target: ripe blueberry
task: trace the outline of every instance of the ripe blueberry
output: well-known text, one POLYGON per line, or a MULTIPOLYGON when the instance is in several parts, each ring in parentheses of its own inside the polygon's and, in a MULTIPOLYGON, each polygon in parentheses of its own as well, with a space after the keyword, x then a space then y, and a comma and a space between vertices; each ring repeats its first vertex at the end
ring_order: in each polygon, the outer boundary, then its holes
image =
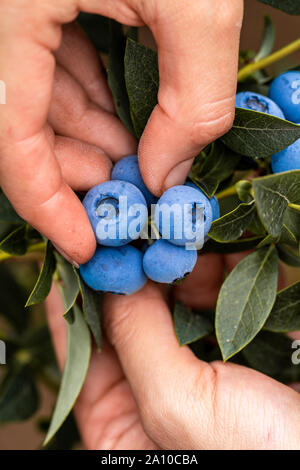
POLYGON ((270 86, 269 93, 270 98, 278 104, 283 111, 287 119, 291 121, 296 123, 300 122, 300 71, 290 71, 281 74, 273 80, 270 86))
MULTIPOLYGON (((220 217, 220 209, 218 201, 216 197, 217 196, 213 196, 209 201, 211 205, 212 209, 212 222, 220 217)), ((184 185, 192 187, 198 190, 201 190, 195 184, 191 182, 188 182, 184 185)), ((205 243, 209 238, 208 235, 205 235, 204 239, 205 243)))
POLYGON ((281 151, 273 155, 271 159, 271 163, 272 171, 275 173, 283 172, 291 170, 300 170, 300 139, 299 139, 293 143, 293 144, 281 151))
POLYGON ((135 185, 143 194, 145 198, 148 205, 149 206, 156 203, 157 199, 148 189, 145 184, 142 178, 139 167, 137 154, 131 156, 127 156, 118 161, 115 165, 112 171, 111 176, 111 180, 118 180, 127 181, 135 185))
POLYGON ((220 216, 220 209, 218 201, 215 195, 210 199, 210 203, 212 207, 212 219, 213 221, 218 219, 220 216))
POLYGON ((163 238, 176 245, 183 246, 189 243, 194 243, 198 250, 203 246, 204 238, 210 228, 212 221, 212 208, 209 200, 200 189, 190 183, 183 185, 175 186, 167 190, 158 201, 155 210, 155 222, 163 238), (202 214, 198 212, 201 207, 202 214))
POLYGON ((284 114, 277 104, 269 98, 258 93, 250 92, 241 92, 236 95, 236 107, 257 111, 281 118, 281 119, 285 119, 284 114))
POLYGON ((147 250, 143 259, 143 268, 146 275, 152 280, 156 282, 170 284, 187 276, 193 269, 197 260, 197 254, 196 250, 187 250, 183 247, 176 246, 162 239, 159 239, 152 244, 147 250))
POLYGON ((146 277, 143 271, 142 265, 143 255, 138 249, 130 245, 117 248, 107 247, 98 247, 93 257, 86 263, 80 266, 80 274, 86 284, 93 289, 97 291, 119 294, 131 294, 141 289, 146 282, 146 277))
POLYGON ((129 182, 115 180, 105 182, 98 185, 91 189, 84 198, 83 203, 96 237, 98 243, 107 246, 122 246, 139 237, 140 233, 147 221, 148 215, 146 202, 144 196, 138 188, 129 182))

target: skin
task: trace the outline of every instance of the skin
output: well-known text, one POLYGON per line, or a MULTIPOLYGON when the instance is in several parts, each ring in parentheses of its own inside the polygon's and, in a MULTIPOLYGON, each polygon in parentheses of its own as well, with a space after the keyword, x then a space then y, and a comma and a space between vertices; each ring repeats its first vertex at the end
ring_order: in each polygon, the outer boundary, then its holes
MULTIPOLYGON (((111 163, 124 155, 135 153, 137 144, 116 117, 104 74, 95 51, 75 24, 60 26, 74 20, 79 10, 102 14, 129 25, 149 25, 158 45, 160 74, 159 103, 153 112, 139 145, 139 157, 142 174, 150 190, 157 195, 172 185, 183 183, 194 156, 208 143, 228 130, 233 121, 239 36, 243 12, 243 0, 224 0, 220 9, 220 0, 185 1, 181 0, 153 0, 145 2, 138 0, 2 0, 0 6, 0 62, 1 78, 7 85, 7 103, 0 117, 0 184, 19 214, 56 244, 59 250, 74 264, 86 262, 95 251, 95 239, 86 215, 73 190, 85 190, 109 178, 111 163)), ((296 392, 256 372, 236 365, 217 363, 207 364, 196 359, 187 347, 179 348, 174 334, 166 293, 150 282, 142 291, 130 297, 107 296, 104 305, 106 340, 102 353, 93 355, 87 379, 76 406, 78 424, 86 447, 92 449, 195 449, 298 448, 300 440, 300 401, 296 392)), ((209 275, 197 267, 194 280, 189 280, 194 302, 201 306, 201 292, 211 292, 202 300, 205 307, 213 306, 222 276, 225 260, 209 258, 204 266, 216 266, 209 275)), ((65 326, 62 316, 62 305, 57 290, 53 288, 47 302, 49 322, 61 368, 65 360, 65 326)))
MULTIPOLYGON (((106 335, 105 346, 100 354, 94 351, 85 384, 75 407, 75 413, 85 446, 90 449, 111 450, 142 449, 300 449, 300 398, 297 392, 256 371, 230 363, 214 362, 209 364, 197 359, 188 347, 180 347, 175 336, 167 299, 166 291, 149 282, 141 291, 129 297, 106 295, 102 311, 106 335)), ((238 261, 236 256, 201 255, 195 270, 180 287, 189 293, 190 304, 205 308, 213 308, 222 280, 224 269, 238 261), (209 266, 211 270, 200 269, 204 266, 209 266)), ((61 367, 65 359, 65 323, 62 317, 63 306, 58 292, 54 287, 47 301, 48 318, 61 367)), ((177 287, 173 294, 178 300, 181 296, 177 287)))
POLYGON ((82 33, 74 25, 62 26, 73 21, 80 10, 104 15, 131 26, 149 26, 157 42, 159 58, 160 86, 157 105, 152 114, 139 145, 139 155, 141 171, 147 185, 154 194, 159 195, 166 188, 184 181, 193 159, 203 147, 229 129, 233 121, 239 41, 243 12, 243 0, 153 0, 147 1, 133 0, 0 0, 0 76, 7 88, 7 102, 0 116, 0 185, 20 215, 53 242, 63 254, 75 264, 86 262, 94 253, 96 244, 92 230, 82 206, 71 189, 81 189, 106 178, 110 168, 109 159, 115 161, 122 156, 135 153, 137 143, 116 118, 104 74, 97 55, 82 33), (81 182, 75 177, 80 174, 81 182), (85 157, 81 163, 82 152, 85 157))

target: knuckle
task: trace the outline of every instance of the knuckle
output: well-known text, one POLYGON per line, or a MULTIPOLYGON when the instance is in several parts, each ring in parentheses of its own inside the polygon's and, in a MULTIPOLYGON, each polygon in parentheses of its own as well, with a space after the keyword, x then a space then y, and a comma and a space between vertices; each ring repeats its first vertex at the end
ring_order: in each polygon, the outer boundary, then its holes
POLYGON ((226 133, 230 130, 233 124, 235 112, 233 107, 225 111, 223 110, 214 114, 214 115, 205 120, 203 118, 194 125, 193 136, 196 143, 211 142, 217 139, 226 133))

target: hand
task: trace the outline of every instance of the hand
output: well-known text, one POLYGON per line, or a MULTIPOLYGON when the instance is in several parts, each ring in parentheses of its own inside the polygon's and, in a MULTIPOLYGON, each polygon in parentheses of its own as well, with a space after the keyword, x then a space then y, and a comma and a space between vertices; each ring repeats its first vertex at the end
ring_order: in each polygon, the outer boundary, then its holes
POLYGON ((7 85, 7 102, 0 117, 0 184, 20 216, 53 241, 61 252, 75 264, 87 261, 95 250, 95 239, 83 207, 71 189, 85 189, 107 178, 110 170, 109 156, 112 160, 135 151, 136 143, 116 118, 105 82, 94 51, 81 34, 71 27, 66 27, 62 35, 61 25, 73 21, 80 10, 101 14, 129 25, 148 25, 154 34, 158 47, 160 76, 159 103, 153 112, 140 142, 139 151, 141 169, 146 183, 157 196, 169 186, 183 182, 192 164, 192 158, 207 144, 230 128, 234 113, 239 37, 243 13, 243 0, 223 0, 220 8, 220 0, 156 0, 149 2, 133 0, 41 0, 2 0, 0 7, 1 26, 0 35, 0 77, 7 85), (56 66, 53 53, 56 49, 56 66))
MULTIPOLYGON (((80 430, 86 447, 92 449, 214 449, 295 449, 300 447, 300 397, 295 391, 256 371, 230 363, 214 362, 209 364, 197 359, 188 347, 180 347, 174 333, 171 316, 166 301, 166 294, 156 285, 149 283, 142 291, 129 297, 107 295, 104 306, 106 331, 114 350, 107 342, 101 354, 94 353, 85 384, 75 409, 80 430)), ((237 255, 223 257, 212 254, 200 256, 195 270, 186 281, 192 302, 199 307, 212 308, 222 281, 224 266, 230 269, 237 255)), ((62 315, 63 309, 57 291, 53 291, 48 300, 48 316, 60 364, 64 363, 65 338, 62 315)), ((175 296, 181 297, 184 289, 184 282, 175 296)))

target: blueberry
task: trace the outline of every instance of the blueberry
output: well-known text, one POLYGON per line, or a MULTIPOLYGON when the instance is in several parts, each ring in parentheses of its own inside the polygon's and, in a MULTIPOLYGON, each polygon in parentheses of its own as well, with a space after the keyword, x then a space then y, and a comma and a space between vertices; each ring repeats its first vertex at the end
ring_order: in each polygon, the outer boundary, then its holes
POLYGON ((271 115, 282 119, 286 119, 282 111, 276 103, 269 98, 260 94, 252 92, 241 92, 236 95, 236 107, 257 111, 271 115))
POLYGON ((152 244, 147 250, 143 259, 143 266, 145 274, 152 280, 156 282, 172 284, 176 281, 185 277, 193 270, 197 260, 197 254, 196 250, 187 250, 183 247, 176 246, 162 239, 159 239, 152 244))
POLYGON ((146 277, 143 271, 142 265, 143 257, 142 253, 137 249, 130 245, 117 248, 109 247, 98 247, 93 257, 86 263, 80 266, 80 274, 85 283, 94 290, 104 292, 108 292, 118 294, 131 294, 141 289, 146 282, 146 277))
POLYGON ((218 219, 220 216, 220 209, 218 201, 215 195, 210 199, 210 203, 212 207, 212 219, 213 221, 218 219))
MULTIPOLYGON (((212 222, 220 217, 220 209, 218 201, 215 195, 211 199, 209 199, 212 209, 212 222)), ((185 185, 188 186, 189 186, 201 191, 199 187, 197 187, 194 183, 190 182, 186 182, 185 185)))
POLYGON ((274 173, 284 172, 291 170, 300 170, 300 139, 299 139, 293 143, 293 144, 281 151, 273 155, 271 159, 271 166, 274 173))
POLYGON ((131 156, 127 156, 118 161, 115 165, 112 171, 111 176, 111 180, 120 180, 129 182, 135 185, 143 194, 145 198, 148 205, 149 206, 156 203, 157 199, 148 189, 145 184, 142 178, 139 167, 137 154, 131 156))
POLYGON ((161 196, 157 203, 155 211, 155 222, 163 238, 176 245, 183 246, 189 243, 195 243, 196 249, 202 248, 205 235, 209 231, 212 221, 212 208, 209 200, 200 189, 191 183, 185 185, 181 185, 170 188, 161 196), (202 207, 203 213, 202 217, 198 216, 198 209, 202 207))
MULTIPOLYGON (((210 199, 210 203, 212 208, 212 221, 213 221, 217 220, 220 216, 220 209, 218 201, 216 197, 214 196, 210 199)), ((206 242, 209 240, 209 236, 207 235, 205 235, 204 241, 206 242)))
POLYGON ((83 201, 83 204, 87 213, 96 237, 98 243, 107 246, 122 246, 139 237, 140 232, 146 223, 148 217, 146 201, 143 195, 139 189, 129 182, 115 180, 105 182, 98 185, 91 189, 86 195, 83 201))
POLYGON ((271 99, 277 103, 283 111, 287 119, 291 121, 296 123, 300 122, 300 71, 290 71, 281 74, 272 81, 269 91, 269 95, 271 99))

